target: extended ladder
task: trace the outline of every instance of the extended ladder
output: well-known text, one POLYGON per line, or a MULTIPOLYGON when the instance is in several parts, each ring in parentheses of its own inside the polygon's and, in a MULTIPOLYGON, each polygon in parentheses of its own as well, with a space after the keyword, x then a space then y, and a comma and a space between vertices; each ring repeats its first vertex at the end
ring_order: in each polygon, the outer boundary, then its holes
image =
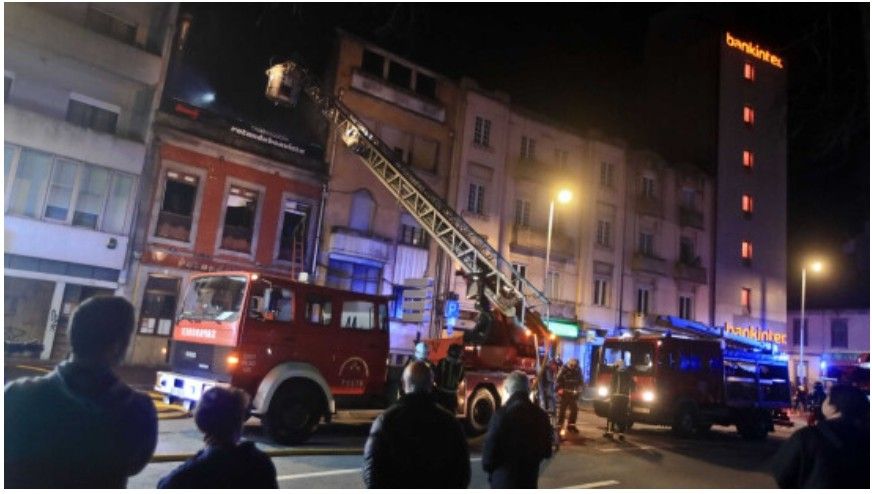
POLYGON ((774 353, 777 349, 775 345, 769 342, 761 341, 728 332, 722 327, 708 326, 701 323, 672 316, 657 317, 657 323, 677 333, 700 337, 715 338, 722 339, 727 344, 738 349, 762 352, 774 353))
POLYGON ((515 316, 517 304, 522 304, 522 314, 526 313, 526 294, 534 298, 534 305, 550 303, 544 294, 519 273, 458 214, 396 157, 394 152, 370 131, 368 127, 343 104, 324 92, 305 68, 293 62, 289 61, 274 66, 267 71, 270 80, 266 96, 278 103, 293 104, 294 96, 288 97, 285 89, 293 95, 303 92, 317 104, 322 114, 334 125, 343 143, 362 160, 379 180, 452 258, 463 266, 464 270, 479 281, 483 295, 506 315, 515 316), (278 89, 271 93, 270 88, 278 89))

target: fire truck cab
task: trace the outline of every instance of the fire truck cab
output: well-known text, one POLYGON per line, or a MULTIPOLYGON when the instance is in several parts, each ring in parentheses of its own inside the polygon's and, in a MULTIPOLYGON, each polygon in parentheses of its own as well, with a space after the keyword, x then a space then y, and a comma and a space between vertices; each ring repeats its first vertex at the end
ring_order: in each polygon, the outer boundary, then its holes
POLYGON ((157 373, 155 389, 171 401, 178 401, 191 408, 210 387, 230 385, 244 389, 252 396, 252 414, 261 417, 268 432, 277 441, 289 444, 303 442, 313 433, 322 417, 329 420, 338 407, 380 407, 386 404, 386 382, 389 342, 387 297, 357 293, 297 282, 289 278, 248 272, 226 272, 195 275, 191 278, 173 333, 170 354, 171 371, 157 373))
MULTIPOLYGON (((650 330, 623 337, 606 339, 597 364, 597 397, 594 402, 595 413, 603 418, 609 415, 610 384, 617 360, 623 360, 633 382, 630 398, 630 422, 671 426, 678 435, 693 435, 707 430, 713 425, 735 425, 741 436, 750 439, 762 439, 772 430, 777 416, 791 405, 787 361, 770 347, 739 337, 716 337, 717 327, 697 332, 673 331, 676 327, 663 331, 650 330)), ((671 318, 670 323, 678 323, 677 318, 671 318)), ((689 322, 681 321, 682 328, 689 322)))

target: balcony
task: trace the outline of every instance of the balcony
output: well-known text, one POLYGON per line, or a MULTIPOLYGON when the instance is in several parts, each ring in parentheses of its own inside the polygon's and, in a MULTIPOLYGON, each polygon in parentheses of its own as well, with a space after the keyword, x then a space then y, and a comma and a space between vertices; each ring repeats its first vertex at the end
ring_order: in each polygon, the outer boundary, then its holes
POLYGON ((673 276, 677 279, 686 280, 695 283, 702 284, 706 284, 707 280, 707 271, 705 267, 700 266, 698 259, 694 262, 679 261, 675 263, 673 276))
POLYGON ((657 217, 663 217, 663 210, 661 202, 659 198, 642 195, 638 195, 635 200, 635 209, 638 214, 640 214, 657 217))
POLYGON ((389 260, 391 241, 381 237, 341 226, 334 226, 331 230, 329 246, 329 251, 332 252, 356 257, 369 259, 385 263, 389 260))
POLYGON ((11 45, 17 50, 20 44, 27 44, 66 59, 78 60, 92 65, 96 68, 148 86, 154 86, 160 81, 161 67, 161 58, 144 50, 91 31, 82 25, 71 22, 51 14, 42 9, 24 3, 4 5, 6 14, 5 27, 6 53, 9 54, 11 45))
POLYGON ((446 117, 446 111, 443 106, 430 100, 426 100, 411 92, 392 85, 382 79, 355 69, 351 79, 351 87, 375 97, 389 102, 410 111, 439 122, 444 122, 446 117))
POLYGON ((702 230, 704 229, 703 217, 703 213, 694 209, 688 208, 680 205, 679 210, 679 220, 680 226, 684 227, 685 226, 702 230))
MULTIPOLYGON (((514 225, 512 231, 510 242, 510 248, 512 252, 529 255, 545 257, 547 240, 547 230, 514 225)), ((550 252, 552 260, 568 261, 574 259, 574 239, 555 229, 552 233, 551 252, 550 252)))
POLYGON ((666 260, 647 254, 635 253, 631 261, 631 270, 652 273, 662 275, 668 275, 669 272, 666 260))

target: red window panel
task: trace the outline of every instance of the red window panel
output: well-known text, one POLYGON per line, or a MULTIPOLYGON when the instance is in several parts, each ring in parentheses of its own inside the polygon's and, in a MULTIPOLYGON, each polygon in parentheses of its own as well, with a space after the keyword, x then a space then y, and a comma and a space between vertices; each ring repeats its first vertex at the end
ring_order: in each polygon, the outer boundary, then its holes
POLYGON ((753 82, 755 79, 755 66, 750 63, 746 62, 744 65, 744 79, 753 82))
POLYGON ((751 260, 753 255, 752 250, 752 243, 749 241, 742 241, 741 248, 741 256, 743 260, 751 260))
POLYGON ((742 154, 742 163, 745 168, 749 169, 753 168, 754 164, 754 153, 749 150, 744 150, 742 154))
POLYGON ((753 108, 749 105, 745 105, 743 111, 743 120, 745 124, 749 125, 753 125, 755 122, 755 112, 753 108))
POLYGON ((749 214, 753 213, 753 197, 749 194, 743 194, 742 201, 741 205, 743 213, 749 214))

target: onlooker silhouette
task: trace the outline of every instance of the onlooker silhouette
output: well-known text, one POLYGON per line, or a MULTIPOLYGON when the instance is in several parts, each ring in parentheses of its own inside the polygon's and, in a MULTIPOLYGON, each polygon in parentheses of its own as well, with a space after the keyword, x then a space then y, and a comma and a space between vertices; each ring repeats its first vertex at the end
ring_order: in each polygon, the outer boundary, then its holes
POLYGON ((468 446, 460 425, 451 413, 437 405, 433 397, 433 376, 429 367, 421 361, 413 361, 403 371, 403 384, 405 393, 398 403, 390 407, 376 419, 372 426, 364 451, 363 479, 367 488, 466 488, 470 479, 470 464, 468 446))
POLYGON ((537 488, 540 462, 552 455, 554 434, 547 414, 529 399, 529 385, 527 376, 519 371, 514 371, 507 377, 504 385, 506 393, 509 397, 504 407, 498 410, 490 422, 482 454, 482 468, 488 473, 489 483, 492 488, 521 488, 532 489, 537 488))
POLYGON ((825 419, 812 426, 805 427, 797 431, 784 443, 775 457, 773 473, 778 486, 782 488, 825 488, 829 489, 848 488, 869 488, 870 445, 869 440, 869 400, 861 390, 847 385, 834 385, 822 405, 822 413, 825 419))
POLYGON ((8 384, 4 390, 5 412, 5 488, 125 488, 128 478, 142 470, 151 457, 157 443, 157 419, 155 407, 149 397, 133 390, 119 380, 112 369, 122 362, 134 324, 134 308, 124 297, 99 296, 87 299, 73 313, 70 325, 71 356, 44 377, 19 379, 8 384))
POLYGON ((206 446, 193 457, 159 481, 158 488, 184 488, 188 489, 217 488, 278 488, 275 468, 270 458, 249 441, 240 442, 242 430, 249 404, 249 396, 243 391, 236 388, 213 387, 204 393, 195 410, 195 422, 200 431, 204 433, 206 446))

